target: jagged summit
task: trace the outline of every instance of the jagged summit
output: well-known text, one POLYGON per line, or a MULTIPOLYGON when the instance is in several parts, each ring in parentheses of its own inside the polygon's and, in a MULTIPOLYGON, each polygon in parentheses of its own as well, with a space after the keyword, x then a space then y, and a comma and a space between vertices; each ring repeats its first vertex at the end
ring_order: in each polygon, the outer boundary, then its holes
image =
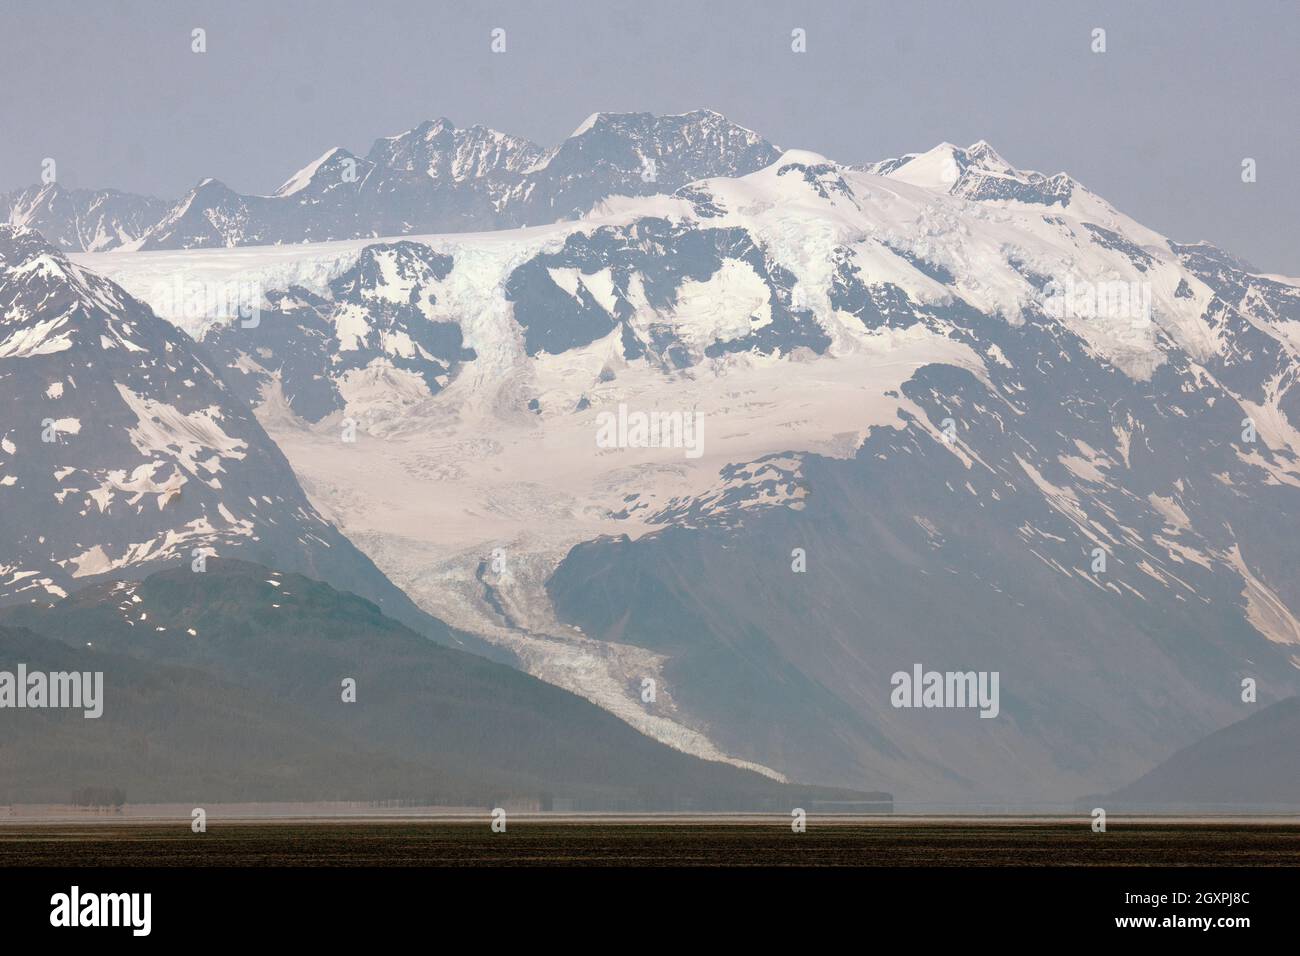
POLYGON ((172 205, 171 201, 127 193, 112 189, 70 189, 57 182, 31 187, 0 197, 0 222, 8 221, 11 225, 31 225, 41 230, 52 244, 69 251, 100 251, 120 247, 135 240, 157 221, 172 205))
POLYGON ((539 159, 543 150, 529 141, 479 125, 461 129, 444 116, 435 121, 426 121, 407 131, 375 141, 367 158, 377 165, 426 175, 433 182, 441 184, 463 184, 473 180, 484 180, 503 175, 518 174, 539 159))
POLYGON ((241 195, 206 179, 150 227, 124 244, 143 250, 221 247, 444 232, 483 231, 577 219, 613 196, 668 194, 689 182, 715 176, 738 176, 763 168, 779 156, 779 150, 752 131, 732 123, 714 110, 700 110, 665 117, 647 113, 595 113, 562 143, 547 150, 527 140, 478 125, 461 129, 445 116, 376 140, 364 159, 336 146, 291 175, 272 196, 241 195))
POLYGON ((36 227, 21 224, 7 223, 0 223, 0 261, 11 265, 39 251, 55 251, 36 227))
POLYGON ((547 149, 522 138, 479 125, 461 128, 444 116, 376 140, 364 158, 336 145, 293 173, 269 196, 236 193, 217 179, 204 178, 180 200, 171 202, 109 191, 70 193, 55 186, 35 187, 2 198, 0 219, 39 226, 60 247, 74 251, 187 249, 322 241, 363 237, 491 230, 580 218, 613 196, 667 195, 691 181, 716 176, 739 176, 765 167, 781 152, 753 131, 733 123, 715 110, 701 109, 674 115, 607 112, 594 113, 563 142, 547 149))
POLYGON ((294 172, 270 195, 241 194, 214 178, 203 178, 181 199, 170 202, 108 191, 69 193, 56 186, 37 187, 4 197, 0 215, 13 222, 39 226, 59 247, 74 251, 137 250, 268 245, 364 237, 505 229, 579 218, 615 195, 667 195, 698 178, 745 175, 777 160, 780 149, 710 108, 675 114, 595 112, 563 142, 548 148, 481 125, 458 127, 445 115, 375 141, 364 158, 337 145, 294 172))
POLYGON ((944 141, 928 151, 880 161, 863 167, 866 171, 929 189, 935 189, 973 200, 1011 200, 1042 205, 1065 207, 1069 205, 1076 190, 1082 190, 1079 184, 1064 172, 1049 176, 1030 170, 1020 170, 1012 166, 984 139, 963 148, 944 141))
POLYGON ((271 195, 279 197, 296 194, 310 187, 318 176, 325 176, 333 172, 332 182, 342 182, 341 165, 350 162, 355 165, 359 160, 352 153, 340 146, 331 148, 311 163, 299 170, 271 195))

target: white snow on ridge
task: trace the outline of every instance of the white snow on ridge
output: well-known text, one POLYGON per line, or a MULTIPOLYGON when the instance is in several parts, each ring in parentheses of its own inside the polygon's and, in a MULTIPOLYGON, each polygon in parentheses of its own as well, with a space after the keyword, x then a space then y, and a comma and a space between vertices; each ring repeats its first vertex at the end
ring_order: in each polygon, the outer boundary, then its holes
POLYGON ((572 132, 568 138, 571 139, 581 135, 593 128, 602 116, 601 112, 593 112, 577 127, 572 132))
POLYGON ((916 154, 897 170, 890 177, 919 187, 946 191, 953 186, 961 175, 961 169, 954 154, 956 147, 945 142, 922 154, 916 154))
MULTIPOLYGON (((422 243, 455 259, 426 318, 457 322, 476 355, 434 396, 420 377, 381 358, 346 374, 339 388, 347 408, 312 427, 298 419, 273 385, 257 413, 317 506, 428 613, 512 649, 530 673, 593 700, 649 735, 699 756, 735 762, 671 707, 670 688, 654 715, 629 690, 640 676, 659 673, 664 661, 638 647, 594 641, 556 620, 544 583, 572 545, 604 535, 642 536, 660 528, 652 516, 679 502, 717 498, 722 467, 781 453, 797 466, 801 453, 850 457, 872 427, 901 427, 900 409, 925 417, 895 394, 917 369, 932 362, 959 366, 987 381, 983 359, 965 346, 922 325, 873 332, 829 303, 837 254, 848 249, 864 283, 895 285, 918 303, 939 306, 961 299, 1015 326, 1043 294, 1026 275, 1099 283, 1141 283, 1151 291, 1151 321, 1066 314, 1059 318, 1095 352, 1135 379, 1145 380, 1165 358, 1160 331, 1196 361, 1216 354, 1224 345, 1202 318, 1210 290, 1189 277, 1163 239, 1081 189, 1066 208, 1009 201, 972 201, 946 194, 959 173, 950 147, 939 147, 889 177, 837 167, 813 152, 789 151, 770 167, 745 177, 696 183, 722 214, 698 221, 700 228, 744 228, 797 282, 796 290, 833 342, 826 355, 734 353, 673 373, 622 356, 618 330, 582 348, 529 357, 503 287, 512 270, 539 253, 558 250, 569 235, 652 215, 679 221, 695 216, 692 203, 680 197, 612 198, 579 222, 497 232, 175 252, 86 254, 74 257, 154 305, 164 300, 151 292, 176 275, 206 283, 257 282, 264 291, 298 285, 319 293, 369 246, 396 241, 422 243), (597 448, 598 416, 622 405, 641 411, 692 412, 703 422, 703 454, 689 459, 679 448, 597 448), (364 423, 355 445, 334 439, 344 416, 364 423), (500 549, 510 572, 484 578, 481 568, 500 549), (1132 246, 1111 247, 1086 224, 1102 225, 1132 246)), ((626 289, 636 330, 667 324, 696 354, 713 342, 734 340, 772 321, 767 288, 749 263, 729 258, 710 279, 681 283, 675 309, 651 309, 638 274, 626 289)), ((180 461, 190 472, 240 450, 215 422, 136 404, 141 452, 159 453, 182 436, 180 461), (183 443, 196 428, 204 435, 195 448, 183 443), (164 421, 156 433, 143 425, 156 416, 164 421), (200 463, 199 447, 218 452, 200 463)), ((1084 447, 1057 460, 1080 484, 1060 487, 1023 459, 1024 474, 1050 504, 1095 543, 1113 540, 1087 515, 1079 489, 1107 483, 1111 461, 1084 447)), ((609 312, 616 300, 611 272, 553 267, 549 275, 571 297, 585 291, 609 312)), ((1256 623, 1279 642, 1298 634, 1266 588, 1244 573, 1256 623)), ((339 348, 353 348, 370 328, 345 309, 336 316, 339 348)), ((1256 410, 1266 444, 1300 442, 1263 406, 1256 410)), ((1177 538, 1188 518, 1173 498, 1151 502, 1177 538)), ((402 302, 411 289, 381 258, 382 294, 402 302)), ((162 314, 196 337, 217 317, 162 314)), ((1161 542, 1187 561, 1207 559, 1186 541, 1161 542)), ((396 337, 382 344, 390 356, 406 355, 412 343, 396 337)), ((969 468, 983 464, 957 442, 947 448, 969 468)), ((794 506, 799 489, 773 503, 794 506)), ((85 555, 87 567, 108 557, 85 555)))
POLYGON ((247 445, 244 441, 227 435, 218 424, 216 409, 207 409, 187 414, 170 405, 139 395, 119 383, 116 390, 137 417, 137 424, 128 430, 136 450, 147 457, 156 456, 174 460, 193 475, 198 477, 201 468, 211 476, 223 470, 220 463, 221 458, 243 459, 247 445))
POLYGON ((128 293, 150 305, 157 313, 196 339, 216 320, 228 320, 229 315, 195 314, 183 303, 184 311, 164 307, 176 303, 171 291, 178 276, 183 283, 197 283, 212 289, 255 285, 263 291, 286 290, 295 284, 319 295, 328 292, 328 283, 355 265, 365 247, 386 243, 418 241, 440 252, 454 253, 461 248, 495 250, 506 259, 522 261, 551 244, 560 244, 575 223, 496 232, 374 238, 273 246, 247 246, 199 250, 121 251, 71 254, 69 258, 121 285, 128 293))
POLYGON ((273 196, 282 197, 298 193, 310 184, 318 169, 338 153, 343 151, 341 147, 335 147, 328 150, 318 158, 299 170, 274 192, 273 196))
POLYGON ((4 339, 0 341, 0 358, 18 358, 55 353, 73 347, 69 332, 54 333, 67 325, 67 316, 63 316, 40 322, 27 328, 17 330, 4 339))
MULTIPOLYGON (((1160 238, 1099 201, 1081 200, 1078 211, 1008 202, 973 202, 893 176, 886 177, 835 167, 853 192, 853 202, 832 194, 829 201, 803 180, 795 164, 824 167, 830 161, 814 153, 791 149, 770 167, 741 178, 704 180, 697 185, 717 199, 725 211, 701 226, 746 228, 784 265, 796 274, 816 313, 826 315, 832 248, 851 248, 865 281, 894 283, 919 302, 937 302, 958 293, 975 308, 1016 322, 1026 305, 1042 302, 1043 290, 1033 287, 1022 270, 1084 282, 1139 282, 1150 288, 1154 321, 1143 325, 1128 318, 1066 317, 1062 320, 1104 356, 1135 377, 1145 379, 1163 358, 1153 339, 1161 327, 1192 355, 1204 358, 1216 345, 1195 307, 1210 296, 1198 282, 1193 302, 1175 300, 1174 292, 1185 272, 1160 238), (1122 253, 1104 247, 1082 224, 1093 220, 1126 236, 1153 259, 1152 267, 1142 272, 1122 253), (954 278, 950 289, 901 256, 914 256, 947 270, 954 278)), ((503 268, 560 245, 567 235, 653 216, 679 220, 693 215, 691 204, 678 197, 643 197, 613 197, 580 221, 518 230, 352 240, 312 244, 186 251, 89 253, 73 256, 78 262, 104 273, 196 338, 218 315, 168 314, 174 276, 215 287, 231 283, 256 284, 264 291, 298 285, 321 294, 329 281, 353 265, 363 248, 383 242, 420 242, 457 260, 452 279, 466 257, 481 260, 486 253, 503 268)), ((507 272, 499 271, 474 291, 478 307, 497 291, 507 272)))

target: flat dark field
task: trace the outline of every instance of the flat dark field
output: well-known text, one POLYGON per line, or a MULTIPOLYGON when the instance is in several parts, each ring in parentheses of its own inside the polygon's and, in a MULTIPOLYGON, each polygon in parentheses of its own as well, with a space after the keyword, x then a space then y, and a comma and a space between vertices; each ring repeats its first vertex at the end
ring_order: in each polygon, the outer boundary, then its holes
POLYGON ((770 866, 1044 866, 1300 866, 1300 825, 1274 822, 1112 822, 1105 834, 1092 833, 1087 821, 1018 822, 1003 820, 834 822, 810 820, 807 833, 791 833, 788 822, 629 821, 510 821, 507 834, 492 834, 486 822, 400 821, 210 821, 207 834, 191 834, 187 821, 159 822, 0 824, 0 867, 29 866, 770 866))

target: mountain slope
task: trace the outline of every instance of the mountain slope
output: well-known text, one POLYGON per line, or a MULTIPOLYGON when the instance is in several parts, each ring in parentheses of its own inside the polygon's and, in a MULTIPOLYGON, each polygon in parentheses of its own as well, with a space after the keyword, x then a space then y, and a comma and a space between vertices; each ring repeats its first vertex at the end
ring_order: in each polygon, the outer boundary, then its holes
POLYGON ((1300 737, 1300 698, 1291 697, 1271 705, 1184 748, 1130 784, 1102 798, 1106 807, 1130 807, 1252 809, 1300 806, 1300 751, 1295 744, 1300 737))
POLYGON ((440 189, 416 173, 379 166, 336 147, 290 178, 273 196, 241 195, 213 178, 202 181, 144 235, 134 248, 149 250, 201 248, 290 243, 367 236, 394 235, 431 228, 451 231, 492 227, 491 212, 472 189, 440 189))
POLYGON ((866 171, 923 187, 942 190, 951 195, 973 200, 1007 200, 1050 207, 1069 208, 1076 190, 1086 194, 1080 185, 1064 173, 1048 176, 1038 172, 1017 170, 1008 163, 985 141, 963 148, 944 143, 923 154, 912 154, 867 165, 866 171))
POLYGON ((452 269, 452 259, 413 242, 369 245, 353 266, 331 281, 323 297, 298 287, 269 293, 271 308, 256 328, 246 329, 237 324, 214 326, 204 344, 216 354, 241 357, 227 366, 224 374, 241 396, 256 406, 267 388, 275 387, 295 414, 313 423, 362 395, 370 395, 396 410, 439 391, 474 352, 464 347, 461 327, 439 314, 439 285, 452 269))
POLYGON ((435 644, 381 614, 375 605, 305 577, 235 560, 215 559, 206 575, 182 569, 160 572, 137 582, 108 582, 89 587, 50 607, 22 606, 0 612, 0 666, 24 659, 31 668, 104 670, 104 715, 96 720, 46 711, 5 711, 7 724, 20 728, 0 742, 0 757, 17 771, 10 786, 28 795, 49 793, 61 800, 74 785, 123 786, 134 800, 429 798, 481 806, 506 798, 566 797, 589 807, 780 808, 799 798, 823 799, 853 795, 815 788, 796 788, 721 764, 702 762, 650 740, 588 702, 499 664, 435 644), (191 764, 196 753, 208 757, 202 773, 192 780, 167 764, 174 757, 191 764), (355 680, 355 702, 343 702, 343 679, 355 680), (66 641, 57 648, 14 627, 66 641))
MULTIPOLYGON (((88 721, 80 710, 5 710, 6 732, 0 740, 0 803, 67 803, 73 791, 86 787, 120 788, 130 802, 192 801, 195 806, 217 801, 332 799, 390 799, 396 796, 456 795, 427 768, 367 748, 361 741, 269 696, 216 678, 192 668, 161 665, 50 638, 22 628, 0 625, 0 669, 13 674, 20 663, 29 672, 103 672, 108 703, 102 716, 88 721)), ((514 781, 485 778, 481 785, 499 785, 505 794, 514 781)))
POLYGON ((393 614, 449 640, 447 630, 420 612, 309 503, 282 453, 189 338, 111 282, 75 266, 33 231, 5 226, 0 231, 0 397, 9 411, 0 430, 0 601, 46 600, 87 582, 132 568, 186 563, 209 553, 254 555, 309 572, 376 600, 393 614))

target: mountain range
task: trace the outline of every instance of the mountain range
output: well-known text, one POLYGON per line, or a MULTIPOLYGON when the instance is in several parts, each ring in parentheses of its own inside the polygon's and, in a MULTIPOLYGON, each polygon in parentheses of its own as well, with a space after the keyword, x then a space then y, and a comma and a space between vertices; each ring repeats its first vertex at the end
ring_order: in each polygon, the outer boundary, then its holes
POLYGON ((332 150, 269 197, 240 197, 209 181, 117 251, 60 253, 25 226, 0 232, 0 383, 20 411, 0 457, 0 503, 13 527, 0 596, 31 604, 178 561, 199 544, 356 591, 433 640, 485 651, 593 703, 673 749, 782 778, 894 793, 913 806, 1046 806, 1125 786, 1177 750, 1300 690, 1300 539, 1300 281, 1261 273, 1208 243, 1178 243, 1132 220, 1070 176, 1017 169, 985 142, 859 164, 776 147, 711 112, 672 117, 598 113, 555 150, 439 121, 377 143, 365 160, 332 150), (995 720, 965 709, 901 709, 891 704, 891 676, 919 664, 942 671, 998 672, 1002 698, 995 720), (630 414, 689 416, 701 435, 697 456, 675 443, 601 442, 602 420, 630 414), (235 281, 261 292, 259 321, 249 324, 167 294, 176 279, 208 288, 235 281), (60 439, 14 454, 52 418, 60 439), (1260 705, 1241 700, 1244 679, 1258 681, 1260 705))
POLYGON ((666 193, 698 178, 748 173, 771 163, 779 153, 776 147, 712 111, 702 110, 678 116, 595 113, 561 144, 547 150, 528 141, 479 126, 461 130, 444 117, 376 141, 364 158, 335 146, 292 175, 271 196, 242 195, 214 178, 204 178, 181 200, 166 201, 112 191, 68 190, 54 184, 30 187, 0 198, 0 221, 36 229, 63 250, 94 252, 117 248, 155 250, 260 245, 441 232, 502 229, 578 218, 610 196, 666 193))

